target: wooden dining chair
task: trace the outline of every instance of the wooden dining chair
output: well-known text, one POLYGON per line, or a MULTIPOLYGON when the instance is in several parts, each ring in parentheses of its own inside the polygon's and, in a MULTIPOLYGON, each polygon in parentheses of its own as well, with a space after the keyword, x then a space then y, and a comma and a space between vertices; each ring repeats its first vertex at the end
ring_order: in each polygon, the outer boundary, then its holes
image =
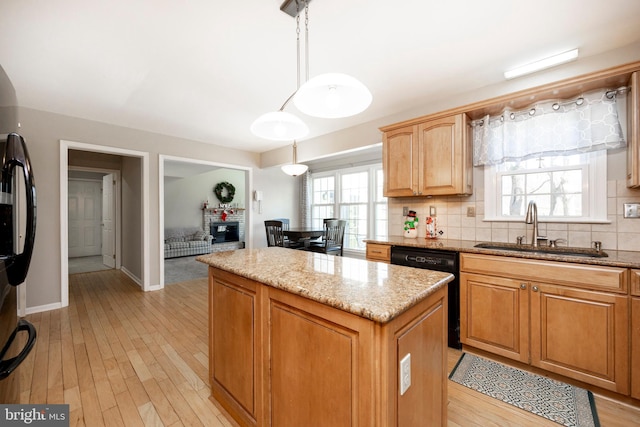
POLYGON ((283 230, 289 230, 290 228, 290 222, 289 218, 276 218, 272 220, 275 221, 281 221, 283 230))
POLYGON ((264 220, 268 247, 275 246, 286 247, 283 231, 283 222, 278 220, 264 220))
POLYGON ((342 256, 343 254, 343 243, 346 225, 346 220, 329 219, 325 219, 323 224, 324 232, 321 240, 317 242, 312 241, 306 250, 342 256))

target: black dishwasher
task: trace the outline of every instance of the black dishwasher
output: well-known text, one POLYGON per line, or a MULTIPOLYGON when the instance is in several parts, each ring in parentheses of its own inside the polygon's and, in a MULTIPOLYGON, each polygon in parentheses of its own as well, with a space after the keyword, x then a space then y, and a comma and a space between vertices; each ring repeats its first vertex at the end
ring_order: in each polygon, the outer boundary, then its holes
POLYGON ((448 284, 448 346, 452 348, 460 349, 460 313, 459 258, 459 252, 433 249, 392 246, 391 251, 391 264, 399 265, 452 273, 455 279, 448 284))

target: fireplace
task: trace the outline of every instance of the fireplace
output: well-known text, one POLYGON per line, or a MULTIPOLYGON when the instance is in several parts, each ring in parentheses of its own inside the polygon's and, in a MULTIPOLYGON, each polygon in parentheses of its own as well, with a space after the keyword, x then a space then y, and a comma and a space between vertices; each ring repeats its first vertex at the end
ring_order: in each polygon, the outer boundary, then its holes
POLYGON ((213 222, 213 220, 210 224, 210 233, 213 237, 213 244, 227 242, 235 242, 239 241, 239 222, 230 221, 228 222, 213 222))

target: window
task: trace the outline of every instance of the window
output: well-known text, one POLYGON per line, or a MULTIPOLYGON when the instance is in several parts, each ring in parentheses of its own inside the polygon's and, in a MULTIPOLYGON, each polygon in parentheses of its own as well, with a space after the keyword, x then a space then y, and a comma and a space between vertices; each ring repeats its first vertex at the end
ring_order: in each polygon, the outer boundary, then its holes
POLYGON ((385 239, 387 235, 387 200, 383 195, 383 178, 382 167, 380 164, 312 174, 312 203, 311 210, 313 227, 322 227, 324 218, 338 218, 347 220, 344 243, 345 250, 365 251, 364 239, 371 238, 385 239))
POLYGON ((606 151, 602 150, 589 153, 564 156, 542 156, 537 158, 518 161, 511 161, 492 166, 485 166, 485 219, 493 221, 506 220, 519 221, 524 218, 529 201, 536 201, 538 216, 546 222, 607 222, 606 199, 606 151))

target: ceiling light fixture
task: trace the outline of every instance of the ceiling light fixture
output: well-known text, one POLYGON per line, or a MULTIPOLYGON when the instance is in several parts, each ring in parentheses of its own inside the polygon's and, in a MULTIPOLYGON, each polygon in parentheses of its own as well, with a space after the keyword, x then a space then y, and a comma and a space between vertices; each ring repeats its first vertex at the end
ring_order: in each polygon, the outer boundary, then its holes
POLYGON ((575 60, 578 56, 579 50, 575 49, 563 53, 545 58, 541 60, 524 65, 504 72, 505 79, 511 79, 536 72, 575 60))
POLYGON ((252 123, 250 130, 256 136, 271 140, 282 141, 293 140, 302 138, 309 133, 309 128, 303 121, 293 114, 284 111, 284 109, 296 93, 300 86, 300 41, 299 6, 296 0, 296 27, 297 49, 297 87, 295 92, 287 98, 278 111, 266 113, 262 115, 252 123))
POLYGON ((294 139, 293 148, 293 159, 292 164, 283 165, 281 168, 284 173, 291 176, 298 176, 306 172, 309 166, 302 164, 297 164, 297 145, 294 139))
MULTIPOLYGON (((372 101, 372 95, 366 86, 354 77, 340 73, 328 73, 319 75, 309 79, 309 29, 308 0, 303 0, 305 8, 305 63, 306 79, 304 84, 299 88, 294 96, 294 103, 301 112, 314 117, 327 118, 339 118, 353 116, 367 109, 372 101)), ((281 6, 281 10, 285 10, 288 3, 302 1, 300 0, 288 0, 281 6)))

